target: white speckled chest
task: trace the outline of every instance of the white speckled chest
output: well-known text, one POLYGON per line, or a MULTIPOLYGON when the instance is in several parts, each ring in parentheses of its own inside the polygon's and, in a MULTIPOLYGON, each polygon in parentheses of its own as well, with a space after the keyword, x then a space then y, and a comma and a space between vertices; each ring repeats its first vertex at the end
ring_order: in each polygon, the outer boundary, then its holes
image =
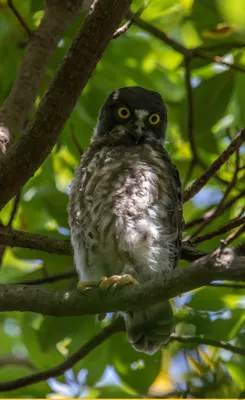
POLYGON ((181 188, 174 189, 168 157, 163 157, 164 150, 154 146, 155 140, 146 140, 143 144, 127 146, 116 142, 111 145, 99 146, 96 152, 96 143, 84 155, 73 182, 69 208, 69 217, 76 267, 82 281, 98 280, 102 276, 110 276, 115 274, 130 273, 140 282, 150 279, 157 278, 174 268, 176 256, 176 241, 179 234, 179 226, 173 226, 173 214, 179 205, 173 203, 178 194, 170 192, 181 188))

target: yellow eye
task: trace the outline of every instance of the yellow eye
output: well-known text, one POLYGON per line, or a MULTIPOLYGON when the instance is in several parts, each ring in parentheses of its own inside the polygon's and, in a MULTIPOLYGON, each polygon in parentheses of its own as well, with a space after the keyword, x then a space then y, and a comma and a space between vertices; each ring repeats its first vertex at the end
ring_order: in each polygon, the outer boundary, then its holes
POLYGON ((130 110, 126 107, 122 107, 118 108, 117 112, 119 117, 123 119, 125 119, 129 118, 130 114, 130 110))
POLYGON ((148 120, 151 125, 157 125, 159 123, 160 119, 160 115, 156 113, 152 113, 154 114, 151 114, 148 120))

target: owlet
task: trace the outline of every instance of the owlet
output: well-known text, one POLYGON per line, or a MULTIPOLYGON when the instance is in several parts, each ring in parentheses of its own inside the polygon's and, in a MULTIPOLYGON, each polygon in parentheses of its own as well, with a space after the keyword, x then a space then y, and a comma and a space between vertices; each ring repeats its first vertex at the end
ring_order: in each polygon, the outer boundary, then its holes
MULTIPOLYGON (((137 87, 124 87, 112 92, 101 109, 90 146, 82 156, 72 184, 69 206, 69 221, 76 268, 81 282, 85 287, 100 280, 100 288, 116 287, 128 284, 142 283, 151 280, 160 280, 176 266, 180 255, 183 222, 182 211, 181 185, 178 172, 163 146, 167 125, 167 109, 159 93, 137 87)), ((153 355, 168 339, 173 330, 173 313, 169 301, 163 301, 146 309, 122 313, 125 320, 128 339, 135 350, 153 355)))

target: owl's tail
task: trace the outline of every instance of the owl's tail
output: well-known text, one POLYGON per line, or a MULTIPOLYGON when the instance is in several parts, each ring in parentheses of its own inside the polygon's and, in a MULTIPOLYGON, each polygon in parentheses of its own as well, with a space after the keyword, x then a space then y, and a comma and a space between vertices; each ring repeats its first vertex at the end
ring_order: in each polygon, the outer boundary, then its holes
POLYGON ((128 338, 129 341, 135 350, 151 355, 158 351, 162 344, 168 342, 170 336, 173 331, 174 326, 173 313, 171 305, 169 301, 165 301, 150 307, 144 310, 136 311, 124 314, 125 321, 128 338))

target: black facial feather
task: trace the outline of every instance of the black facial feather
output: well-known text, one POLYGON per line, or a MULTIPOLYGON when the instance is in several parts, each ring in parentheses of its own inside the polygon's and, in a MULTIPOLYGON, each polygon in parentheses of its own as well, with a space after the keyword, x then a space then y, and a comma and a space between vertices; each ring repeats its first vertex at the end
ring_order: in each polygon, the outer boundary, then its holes
POLYGON ((165 138, 167 123, 167 108, 159 93, 139 87, 127 87, 125 88, 121 88, 114 91, 110 94, 105 103, 101 109, 96 130, 96 135, 101 136, 111 131, 118 125, 124 126, 128 132, 135 130, 135 124, 137 120, 137 116, 135 114, 135 110, 143 110, 148 111, 149 115, 145 117, 145 137, 151 135, 160 140, 165 138), (131 114, 128 119, 119 119, 117 112, 119 107, 126 107, 130 110, 131 114), (159 124, 151 125, 148 120, 149 116, 154 113, 159 114, 160 118, 159 124))

